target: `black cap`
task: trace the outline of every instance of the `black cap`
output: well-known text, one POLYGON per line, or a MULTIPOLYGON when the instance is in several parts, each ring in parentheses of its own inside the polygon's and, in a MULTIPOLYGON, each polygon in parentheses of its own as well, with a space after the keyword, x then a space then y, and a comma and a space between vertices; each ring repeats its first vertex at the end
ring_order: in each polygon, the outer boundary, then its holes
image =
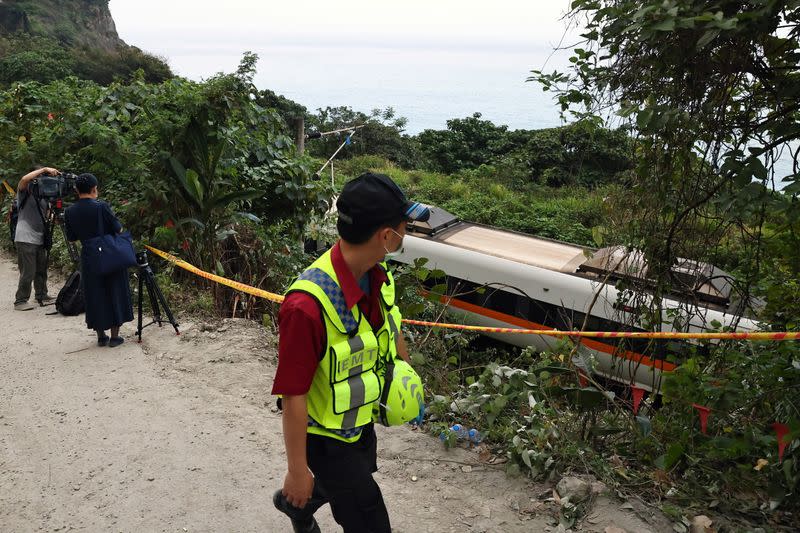
POLYGON ((423 204, 409 201, 403 192, 393 180, 386 175, 374 173, 365 173, 346 183, 336 203, 340 222, 353 226, 366 227, 374 227, 401 217, 409 221, 426 222, 430 216, 430 209, 423 204))
POLYGON ((98 180, 93 174, 89 173, 81 174, 75 178, 75 187, 79 193, 89 193, 95 187, 99 184, 98 180))

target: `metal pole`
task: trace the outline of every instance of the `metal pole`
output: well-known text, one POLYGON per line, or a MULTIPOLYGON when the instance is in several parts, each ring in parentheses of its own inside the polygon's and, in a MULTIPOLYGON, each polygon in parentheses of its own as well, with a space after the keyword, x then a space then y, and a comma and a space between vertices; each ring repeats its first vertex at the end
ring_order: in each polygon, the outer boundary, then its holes
POLYGON ((303 155, 305 147, 305 141, 304 120, 303 116, 295 119, 295 141, 298 155, 303 155))
POLYGON ((314 174, 313 179, 317 180, 320 179, 322 173, 328 165, 332 163, 335 158, 348 142, 348 138, 355 132, 351 132, 351 133, 341 144, 334 153, 325 163, 319 170, 318 172, 314 174))

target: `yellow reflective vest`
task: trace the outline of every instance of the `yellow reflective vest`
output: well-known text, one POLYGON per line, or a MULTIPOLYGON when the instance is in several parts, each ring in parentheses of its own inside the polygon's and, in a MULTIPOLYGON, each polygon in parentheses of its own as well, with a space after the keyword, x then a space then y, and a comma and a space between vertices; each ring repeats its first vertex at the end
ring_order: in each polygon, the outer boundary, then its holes
POLYGON ((319 303, 325 327, 325 345, 307 396, 307 405, 309 417, 308 432, 323 435, 347 442, 352 442, 358 439, 362 427, 373 421, 373 409, 380 397, 383 385, 378 373, 382 366, 397 355, 396 337, 399 333, 401 315, 395 303, 395 284, 392 276, 383 263, 388 280, 381 288, 382 311, 384 320, 380 328, 375 331, 356 304, 351 310, 347 308, 342 290, 331 260, 330 249, 305 270, 285 293, 306 292, 319 303))

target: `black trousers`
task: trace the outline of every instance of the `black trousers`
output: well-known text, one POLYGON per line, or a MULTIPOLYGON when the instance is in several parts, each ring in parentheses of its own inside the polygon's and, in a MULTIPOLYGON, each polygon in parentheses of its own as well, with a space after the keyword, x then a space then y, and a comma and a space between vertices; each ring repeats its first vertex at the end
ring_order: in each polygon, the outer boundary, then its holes
POLYGON ((48 296, 47 285, 47 252, 43 246, 34 244, 19 242, 15 242, 18 258, 19 277, 18 288, 15 297, 15 304, 25 303, 29 300, 31 292, 31 284, 33 283, 35 291, 35 297, 38 301, 48 296))
POLYGON ((326 503, 330 503, 333 516, 337 523, 342 526, 344 533, 391 533, 391 528, 388 513, 380 490, 372 475, 377 469, 377 441, 374 427, 371 423, 363 429, 360 439, 353 443, 346 443, 332 438, 311 434, 307 434, 307 458, 309 466, 315 478, 315 485, 312 497, 304 509, 298 511, 297 516, 310 516, 320 507, 326 503))

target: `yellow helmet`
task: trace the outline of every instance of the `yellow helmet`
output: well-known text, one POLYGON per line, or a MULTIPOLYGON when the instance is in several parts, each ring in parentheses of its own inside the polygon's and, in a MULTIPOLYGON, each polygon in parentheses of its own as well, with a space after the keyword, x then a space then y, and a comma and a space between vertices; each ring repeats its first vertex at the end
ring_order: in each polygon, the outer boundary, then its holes
POLYGON ((415 419, 419 416, 421 407, 424 403, 424 394, 421 379, 414 369, 407 363, 401 359, 395 359, 387 364, 383 369, 383 387, 380 399, 373 410, 373 421, 386 426, 400 425, 415 419))

